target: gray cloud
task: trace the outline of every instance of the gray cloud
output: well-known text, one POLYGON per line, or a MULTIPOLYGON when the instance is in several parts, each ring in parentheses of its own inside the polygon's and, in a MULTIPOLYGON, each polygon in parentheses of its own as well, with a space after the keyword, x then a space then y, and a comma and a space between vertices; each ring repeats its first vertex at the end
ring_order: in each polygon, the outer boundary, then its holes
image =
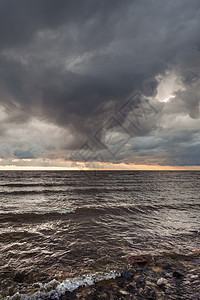
MULTIPOLYGON (((113 159, 122 160, 132 157, 134 162, 134 154, 144 156, 147 150, 152 147, 151 141, 158 138, 154 146, 154 152, 146 156, 155 155, 156 151, 160 156, 160 149, 165 153, 163 160, 170 164, 175 164, 175 159, 166 160, 166 152, 172 157, 174 147, 182 141, 183 129, 176 126, 169 129, 170 120, 184 115, 190 127, 185 135, 194 130, 189 119, 199 119, 200 47, 199 31, 200 25, 200 4, 198 0, 180 0, 163 2, 158 0, 114 1, 98 1, 94 0, 82 1, 50 0, 20 0, 15 2, 10 0, 0 0, 0 102, 5 111, 6 115, 0 125, 3 143, 11 150, 2 150, 1 157, 5 154, 19 158, 40 157, 46 155, 50 148, 55 150, 55 157, 65 150, 68 158, 68 151, 75 150, 85 141, 89 140, 102 125, 106 121, 113 115, 118 116, 118 109, 132 92, 138 90, 151 101, 156 95, 159 84, 158 76, 164 77, 168 71, 175 73, 183 89, 175 92, 175 97, 168 103, 152 102, 157 112, 147 118, 143 116, 140 121, 140 131, 135 135, 142 137, 144 142, 140 142, 137 147, 120 149, 113 159), (46 124, 52 124, 64 132, 58 138, 67 140, 66 143, 59 142, 55 135, 49 136, 50 142, 37 141, 37 147, 30 148, 36 137, 29 138, 29 147, 25 142, 26 138, 20 134, 20 127, 30 126, 32 118, 37 118, 46 124), (18 145, 12 142, 10 136, 6 134, 8 127, 14 129, 17 125, 18 145), (170 140, 171 136, 176 136, 177 141, 176 145, 170 140), (163 134, 167 137, 163 143, 159 139, 163 134), (55 141, 59 145, 55 148, 55 141)), ((189 146, 197 154, 198 145, 190 145, 189 139, 185 146, 185 155, 177 164, 186 164, 186 158, 189 154, 189 146)), ((126 124, 126 115, 119 120, 120 124, 126 124)), ((199 165, 198 154, 191 163, 199 165)), ((96 146, 95 151, 101 153, 101 147, 96 146)), ((109 158, 103 153, 105 160, 109 158)), ((132 137, 134 143, 136 137, 132 137)))

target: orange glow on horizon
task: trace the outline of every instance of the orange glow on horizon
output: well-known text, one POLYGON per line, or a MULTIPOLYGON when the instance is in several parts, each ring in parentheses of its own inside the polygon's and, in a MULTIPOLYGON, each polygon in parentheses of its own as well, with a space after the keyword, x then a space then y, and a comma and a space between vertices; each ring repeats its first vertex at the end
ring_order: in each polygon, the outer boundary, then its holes
POLYGON ((199 170, 200 172, 200 166, 172 166, 150 165, 144 165, 129 163, 117 163, 119 164, 114 163, 104 162, 105 163, 99 162, 90 163, 96 167, 90 167, 89 164, 81 162, 74 162, 74 166, 70 166, 64 165, 65 162, 60 161, 61 165, 60 166, 54 165, 53 166, 53 161, 52 161, 50 166, 43 166, 35 164, 25 166, 23 165, 14 165, 16 164, 10 165, 0 165, 0 171, 3 170, 10 170, 17 171, 17 170, 21 171, 25 170, 30 171, 34 170, 43 171, 68 171, 72 170, 77 171, 92 171, 97 170, 101 171, 105 170, 110 171, 118 170, 131 171, 143 170, 156 171, 162 171, 195 170, 199 170))

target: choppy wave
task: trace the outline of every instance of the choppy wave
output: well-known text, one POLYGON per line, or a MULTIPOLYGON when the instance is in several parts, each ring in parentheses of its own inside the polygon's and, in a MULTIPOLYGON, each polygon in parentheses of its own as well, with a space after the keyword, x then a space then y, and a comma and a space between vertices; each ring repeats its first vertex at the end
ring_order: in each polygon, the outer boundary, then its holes
MULTIPOLYGON (((5 184, 7 185, 2 185, 3 187, 7 187, 12 189, 7 190, 0 191, 0 195, 5 196, 9 196, 16 195, 20 196, 27 195, 48 194, 57 194, 65 192, 68 192, 69 188, 72 192, 72 190, 77 191, 82 194, 93 194, 98 191, 98 189, 95 185, 94 187, 78 186, 78 187, 74 184, 43 184, 39 185, 31 184, 19 184, 9 185, 5 184), (28 188, 26 187, 31 188, 35 187, 39 189, 31 189, 33 190, 27 189, 21 189, 22 188, 28 188), (20 188, 21 190, 17 189, 13 189, 14 188, 20 188)), ((107 193, 109 190, 109 193, 114 192, 120 192, 122 193, 130 191, 130 187, 111 187, 107 188, 103 187, 101 189, 101 193, 107 193)), ((131 187, 131 190, 135 192, 140 192, 140 189, 136 187, 136 188, 131 187)))
POLYGON ((0 214, 0 220, 3 221, 15 221, 22 220, 37 219, 41 219, 42 215, 44 217, 57 217, 68 214, 75 213, 76 209, 77 208, 68 208, 70 209, 66 209, 55 211, 38 211, 12 212, 0 214))
POLYGON ((0 221, 13 221, 34 219, 49 218, 49 217, 56 218, 70 214, 81 215, 87 215, 88 213, 91 215, 100 215, 104 214, 117 215, 121 215, 129 213, 134 214, 149 214, 153 212, 169 209, 170 210, 179 210, 192 209, 196 210, 200 209, 200 204, 196 203, 197 204, 179 205, 162 204, 130 205, 117 205, 109 206, 101 205, 76 207, 64 209, 47 211, 30 211, 14 212, 0 213, 0 221))
POLYGON ((41 216, 43 218, 59 218, 66 215, 74 213, 77 216, 82 215, 87 217, 88 213, 93 216, 98 215, 110 214, 111 215, 120 215, 129 213, 133 214, 133 213, 137 214, 138 213, 146 213, 155 209, 157 208, 152 206, 153 205, 149 205, 143 206, 144 205, 132 206, 129 205, 125 206, 121 205, 109 206, 101 206, 95 205, 97 206, 87 206, 77 207, 65 209, 48 211, 32 211, 12 212, 4 213, 0 214, 0 220, 3 221, 17 221, 24 220, 22 221, 29 220, 37 219, 41 220, 41 216))
POLYGON ((15 196, 32 195, 49 194, 59 194, 63 192, 66 192, 66 190, 58 190, 50 189, 47 189, 43 190, 18 190, 6 191, 2 191, 1 190, 0 195, 5 196, 10 196, 14 195, 15 196))
POLYGON ((67 182, 69 183, 4 183, 0 184, 1 187, 12 187, 10 188, 15 187, 44 187, 65 186, 76 186, 76 184, 75 183, 71 183, 67 182))
POLYGON ((44 284, 40 283, 41 282, 34 284, 39 286, 39 287, 38 291, 31 295, 21 294, 18 292, 16 293, 12 296, 7 296, 7 298, 5 299, 12 300, 25 300, 54 299, 58 299, 67 292, 72 292, 81 286, 92 285, 97 282, 104 280, 113 279, 122 275, 120 274, 122 273, 112 270, 104 273, 99 273, 89 274, 82 276, 73 278, 69 278, 61 282, 58 281, 54 279, 49 282, 44 284))

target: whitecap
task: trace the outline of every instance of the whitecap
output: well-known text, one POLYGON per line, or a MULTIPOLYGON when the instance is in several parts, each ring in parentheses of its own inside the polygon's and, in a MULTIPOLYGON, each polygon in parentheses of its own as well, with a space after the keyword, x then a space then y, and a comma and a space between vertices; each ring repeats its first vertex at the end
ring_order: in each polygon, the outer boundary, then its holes
POLYGON ((54 279, 49 282, 44 284, 40 283, 36 283, 39 287, 38 291, 31 295, 21 294, 19 292, 15 293, 13 296, 9 296, 5 299, 10 300, 33 300, 52 299, 57 300, 68 291, 72 292, 81 286, 92 285, 96 282, 98 282, 104 280, 113 279, 122 275, 120 274, 122 273, 112 270, 104 273, 99 273, 89 274, 73 278, 69 278, 64 280, 65 281, 60 282, 54 279))

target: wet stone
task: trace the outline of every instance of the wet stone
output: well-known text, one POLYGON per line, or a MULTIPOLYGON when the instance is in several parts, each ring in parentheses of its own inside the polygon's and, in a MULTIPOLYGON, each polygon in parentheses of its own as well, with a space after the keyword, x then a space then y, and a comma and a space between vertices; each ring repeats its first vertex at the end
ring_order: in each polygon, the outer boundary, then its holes
POLYGON ((124 290, 120 290, 120 292, 119 290, 120 294, 125 295, 130 295, 130 293, 124 290))
POLYGON ((140 295, 143 294, 143 288, 139 288, 139 290, 138 291, 140 295))
POLYGON ((15 282, 22 283, 23 282, 25 278, 25 274, 23 273, 16 273, 13 279, 15 282))
POLYGON ((189 273, 196 273, 196 270, 194 269, 192 269, 187 272, 189 273))
POLYGON ((185 285, 190 285, 192 283, 188 280, 187 280, 185 281, 184 282, 185 285))
POLYGON ((152 267, 152 270, 157 273, 162 271, 162 268, 158 266, 154 266, 156 267, 152 267))
POLYGON ((161 278, 158 279, 157 284, 157 285, 162 286, 160 285, 164 285, 168 283, 167 279, 161 277, 161 278))
POLYGON ((99 295, 98 299, 103 299, 101 300, 105 299, 108 299, 108 295, 104 292, 101 292, 99 295))
POLYGON ((193 280, 198 279, 199 276, 197 275, 192 275, 189 277, 193 280))
POLYGON ((172 266, 169 264, 167 264, 163 266, 163 270, 164 269, 167 271, 171 271, 172 270, 172 266))
POLYGON ((132 265, 136 264, 143 265, 147 263, 147 260, 144 258, 140 256, 132 256, 130 259, 130 264, 132 265))
POLYGON ((147 299, 153 299, 151 300, 156 299, 156 295, 155 291, 148 287, 144 289, 143 294, 146 298, 147 299))
POLYGON ((140 276, 136 281, 136 286, 139 290, 140 287, 143 288, 145 287, 146 278, 144 276, 140 276))
POLYGON ((118 286, 121 288, 123 288, 125 284, 124 285, 124 281, 122 279, 118 281, 118 286))
POLYGON ((176 271, 174 272, 173 273, 173 277, 179 279, 183 278, 184 276, 184 275, 176 271))
POLYGON ((127 271, 126 270, 123 274, 124 278, 127 280, 131 281, 133 277, 133 274, 131 272, 127 271))
POLYGON ((127 291, 131 293, 136 293, 136 289, 137 290, 135 286, 131 284, 130 283, 127 287, 127 291))

